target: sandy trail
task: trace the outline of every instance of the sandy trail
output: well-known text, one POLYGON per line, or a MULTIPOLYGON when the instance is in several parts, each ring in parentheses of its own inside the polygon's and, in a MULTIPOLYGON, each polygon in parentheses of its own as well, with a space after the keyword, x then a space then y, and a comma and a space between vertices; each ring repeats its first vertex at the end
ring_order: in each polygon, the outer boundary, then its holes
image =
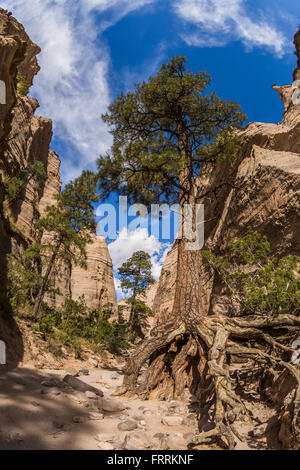
MULTIPOLYGON (((90 419, 89 413, 98 412, 96 399, 90 399, 84 394, 64 388, 61 380, 68 373, 64 370, 39 370, 29 366, 23 366, 0 374, 0 449, 71 450, 89 450, 105 448, 118 449, 123 447, 125 437, 132 434, 141 436, 142 442, 136 446, 143 449, 150 445, 152 449, 174 448, 186 449, 190 438, 185 435, 197 432, 197 424, 196 415, 191 415, 186 403, 182 402, 165 403, 153 400, 149 401, 123 398, 117 399, 127 407, 127 410, 111 413, 104 413, 104 419, 90 419), (162 423, 162 418, 167 415, 177 416, 180 422, 189 416, 189 423, 168 426, 162 423), (117 426, 128 419, 136 422, 138 427, 133 431, 120 431, 117 426), (41 383, 48 380, 58 379, 59 386, 47 387, 41 383), (111 437, 108 445, 105 438, 102 443, 94 438, 100 434, 111 437), (165 436, 152 437, 158 433, 165 436)), ((78 377, 83 381, 103 391, 105 398, 110 399, 112 394, 122 382, 121 370, 97 368, 89 371, 89 375, 78 377)))

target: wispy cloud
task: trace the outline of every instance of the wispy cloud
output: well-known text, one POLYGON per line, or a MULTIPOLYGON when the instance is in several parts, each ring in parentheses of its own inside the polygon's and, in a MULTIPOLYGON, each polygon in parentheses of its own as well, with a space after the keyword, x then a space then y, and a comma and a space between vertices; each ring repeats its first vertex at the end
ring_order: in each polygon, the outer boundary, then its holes
POLYGON ((182 37, 187 44, 201 47, 226 45, 230 39, 236 39, 241 40, 248 48, 257 47, 263 47, 271 50, 280 56, 284 53, 286 42, 285 35, 276 26, 270 23, 270 18, 266 19, 262 8, 255 7, 255 17, 254 19, 248 7, 248 2, 244 0, 177 0, 173 3, 176 14, 188 24, 192 24, 196 26, 196 31, 183 33, 182 37))
MULTIPOLYGON (((68 0, 2 0, 1 6, 12 11, 14 15, 25 27, 30 36, 42 49, 39 59, 41 70, 35 80, 32 93, 41 103, 40 114, 53 119, 54 125, 54 136, 63 143, 62 164, 62 174, 65 181, 77 175, 83 168, 92 167, 98 155, 107 151, 111 144, 111 137, 101 117, 112 99, 111 81, 112 73, 109 45, 104 41, 102 33, 131 12, 146 6, 156 5, 157 0, 68 0)), ((181 35, 188 44, 203 47, 224 45, 232 38, 241 40, 249 47, 258 46, 268 48, 279 55, 283 53, 286 41, 284 35, 276 26, 272 26, 263 16, 264 5, 255 10, 255 17, 251 14, 247 0, 169 0, 172 10, 186 26, 186 31, 181 35)), ((156 71, 160 64, 166 57, 169 44, 167 40, 153 45, 153 53, 137 68, 119 70, 120 88, 128 90, 134 82, 138 82, 156 71)))
POLYGON ((109 75, 110 59, 109 50, 103 40, 101 44, 101 33, 130 12, 156 1, 157 0, 79 0, 75 2, 71 0, 2 0, 1 5, 13 12, 14 16, 24 25, 29 35, 42 49, 39 59, 41 70, 35 80, 32 92, 38 99, 41 105, 40 114, 52 118, 54 123, 54 134, 63 141, 66 153, 62 158, 62 170, 64 181, 76 175, 85 167, 91 167, 99 154, 106 151, 111 146, 111 137, 101 119, 101 114, 105 112, 111 100, 109 75))

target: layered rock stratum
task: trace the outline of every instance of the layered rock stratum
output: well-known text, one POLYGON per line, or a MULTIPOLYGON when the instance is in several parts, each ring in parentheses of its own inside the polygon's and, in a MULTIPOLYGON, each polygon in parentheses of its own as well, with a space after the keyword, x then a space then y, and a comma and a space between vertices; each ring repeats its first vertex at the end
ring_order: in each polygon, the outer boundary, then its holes
MULTIPOLYGON (((30 87, 39 68, 36 56, 40 51, 39 47, 30 40, 23 27, 6 11, 0 8, 0 79, 6 84, 6 105, 0 105, 0 149, 1 153, 0 166, 1 177, 0 200, 1 213, 0 232, 0 256, 2 280, 5 285, 6 261, 6 254, 14 250, 21 250, 34 240, 33 226, 35 221, 43 215, 47 206, 55 203, 55 197, 61 189, 59 156, 50 148, 52 135, 52 120, 35 115, 39 103, 34 98, 20 95, 17 91, 17 74, 20 73, 30 87), (44 187, 40 188, 34 178, 26 178, 18 199, 11 204, 8 203, 3 182, 7 176, 22 176, 28 165, 35 162, 42 162, 47 176, 44 187)), ((64 263, 60 266, 58 275, 55 281, 62 295, 48 295, 47 302, 54 306, 60 306, 66 298, 78 299, 84 295, 87 307, 96 308, 110 302, 115 308, 117 303, 113 279, 112 263, 105 240, 101 237, 93 236, 93 242, 87 247, 87 271, 64 263)))

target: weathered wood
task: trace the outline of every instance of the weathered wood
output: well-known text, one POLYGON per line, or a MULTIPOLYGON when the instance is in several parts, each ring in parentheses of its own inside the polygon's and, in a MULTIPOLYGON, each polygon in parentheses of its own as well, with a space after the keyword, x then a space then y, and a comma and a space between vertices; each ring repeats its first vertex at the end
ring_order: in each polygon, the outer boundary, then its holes
POLYGON ((97 388, 87 384, 79 379, 74 377, 70 375, 66 375, 63 380, 68 385, 75 390, 83 393, 89 391, 95 393, 97 396, 102 397, 104 396, 103 392, 97 388))

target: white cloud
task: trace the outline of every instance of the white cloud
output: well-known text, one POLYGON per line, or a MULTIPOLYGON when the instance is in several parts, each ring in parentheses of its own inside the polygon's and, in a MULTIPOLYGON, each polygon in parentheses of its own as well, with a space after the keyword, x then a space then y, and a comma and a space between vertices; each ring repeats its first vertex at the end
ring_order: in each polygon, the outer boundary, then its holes
POLYGON ((109 250, 113 265, 115 277, 115 285, 118 297, 123 299, 124 295, 120 287, 120 282, 117 277, 117 271, 120 266, 131 257, 134 252, 142 250, 150 255, 152 264, 152 274, 155 280, 158 280, 161 272, 162 266, 165 260, 167 254, 171 247, 170 243, 162 243, 152 235, 149 235, 147 229, 139 228, 131 232, 124 228, 119 234, 117 239, 108 245, 109 250))
POLYGON ((160 254, 156 254, 151 257, 152 265, 152 274, 155 280, 158 280, 160 276, 163 265, 165 261, 167 255, 170 250, 172 245, 170 244, 164 244, 162 250, 160 254))
POLYGON ((102 31, 132 11, 157 0, 79 0, 75 2, 71 0, 2 0, 1 6, 10 10, 13 14, 24 26, 31 39, 41 47, 42 51, 38 58, 41 70, 35 80, 32 94, 38 98, 41 106, 39 114, 54 119, 54 135, 62 139, 67 149, 66 155, 61 155, 63 178, 66 180, 79 174, 83 167, 91 167, 100 153, 105 152, 111 146, 111 137, 101 119, 101 114, 105 112, 111 100, 109 77, 110 55, 104 40, 100 44, 102 31), (105 20, 99 22, 99 14, 107 13, 105 20))
POLYGON ((116 270, 129 258, 131 257, 133 253, 137 251, 142 250, 149 254, 151 257, 160 252, 162 248, 162 244, 152 235, 149 235, 147 229, 138 228, 134 231, 128 231, 125 227, 119 234, 117 239, 113 242, 109 244, 109 251, 112 259, 113 265, 116 270))
POLYGON ((225 45, 229 39, 239 39, 248 47, 265 47, 270 49, 280 56, 283 54, 286 44, 285 35, 274 26, 270 25, 270 20, 268 21, 263 18, 262 10, 255 9, 255 19, 251 19, 245 0, 176 0, 174 6, 176 14, 184 20, 197 26, 197 31, 192 33, 187 33, 182 35, 183 39, 190 45, 201 46, 206 46, 225 45))
MULTIPOLYGON (((99 154, 107 151, 111 144, 111 136, 101 118, 112 98, 110 84, 110 52, 101 34, 106 29, 134 10, 154 4, 158 0, 66 0, 2 0, 1 6, 10 10, 25 27, 31 38, 41 47, 42 51, 38 58, 42 69, 35 79, 31 94, 37 97, 41 105, 39 114, 54 119, 54 136, 59 137, 64 144, 64 150, 61 155, 63 180, 67 180, 80 173, 82 168, 92 167, 99 154)), ((195 26, 195 30, 182 35, 187 43, 202 46, 211 46, 225 44, 230 37, 238 38, 249 46, 260 46, 269 47, 279 54, 284 50, 285 38, 276 28, 268 25, 258 10, 255 21, 251 19, 245 6, 245 0, 170 0, 176 13, 184 21, 195 26)), ((140 81, 144 76, 154 72, 164 57, 168 43, 163 42, 153 47, 153 56, 150 60, 146 58, 139 70, 123 69, 123 83, 126 88, 132 87, 132 81, 140 81)))
POLYGON ((122 299, 127 297, 129 295, 127 295, 122 291, 121 286, 121 282, 119 278, 114 277, 114 281, 115 289, 118 301, 122 299))

